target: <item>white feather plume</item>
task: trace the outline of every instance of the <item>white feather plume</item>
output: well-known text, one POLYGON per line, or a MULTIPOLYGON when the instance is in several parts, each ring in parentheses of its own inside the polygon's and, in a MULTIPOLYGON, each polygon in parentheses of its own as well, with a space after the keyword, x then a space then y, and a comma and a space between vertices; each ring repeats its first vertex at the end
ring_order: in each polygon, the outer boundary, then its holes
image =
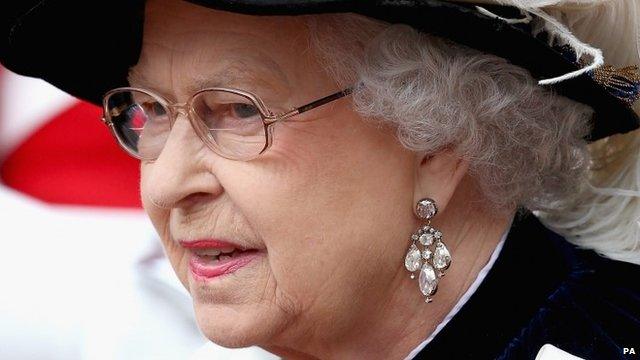
MULTIPOLYGON (((578 76, 583 73, 601 66, 605 63, 618 67, 640 63, 640 1, 636 0, 457 0, 463 2, 514 6, 526 13, 533 14, 542 19, 543 23, 537 23, 537 28, 534 33, 544 30, 550 34, 549 42, 569 45, 575 52, 579 60, 586 54, 591 57, 589 64, 578 70, 552 78, 539 80, 539 84, 543 85, 554 83, 578 76)), ((477 7, 485 14, 489 13, 485 8, 477 7)))
MULTIPOLYGON (((640 135, 637 130, 629 133, 611 136, 591 144, 590 149, 593 163, 587 188, 580 201, 556 212, 535 212, 545 224, 563 235, 571 242, 581 247, 592 249, 610 258, 640 264, 640 135)), ((604 63, 618 68, 630 65, 640 65, 640 0, 455 0, 477 4, 511 5, 542 18, 544 23, 532 23, 534 31, 547 30, 552 40, 571 46, 579 58, 586 54, 591 55, 591 63, 580 70, 549 79, 542 79, 539 84, 551 83, 568 79, 604 63)), ((635 101, 634 110, 640 114, 640 101, 635 101)), ((480 11, 488 15, 492 14, 485 9, 480 11)), ((600 121, 607 121, 603 116, 600 121)))

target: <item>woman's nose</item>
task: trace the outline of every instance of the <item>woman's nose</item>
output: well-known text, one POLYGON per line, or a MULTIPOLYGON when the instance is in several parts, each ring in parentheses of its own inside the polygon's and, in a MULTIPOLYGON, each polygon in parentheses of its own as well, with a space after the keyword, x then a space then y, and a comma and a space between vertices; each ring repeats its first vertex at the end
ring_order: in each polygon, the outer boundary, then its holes
POLYGON ((167 208, 180 207, 182 202, 184 202, 194 194, 218 194, 222 192, 222 187, 214 173, 211 166, 212 162, 210 156, 218 156, 208 149, 198 136, 184 113, 179 113, 172 127, 165 144, 158 157, 155 161, 144 165, 142 171, 142 195, 147 197, 150 202, 156 206, 167 208))

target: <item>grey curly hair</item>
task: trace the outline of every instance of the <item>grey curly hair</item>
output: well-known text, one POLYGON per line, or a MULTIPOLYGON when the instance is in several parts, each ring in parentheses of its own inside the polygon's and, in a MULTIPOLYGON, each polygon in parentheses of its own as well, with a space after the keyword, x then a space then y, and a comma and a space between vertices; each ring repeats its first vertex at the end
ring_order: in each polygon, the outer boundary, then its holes
POLYGON ((393 127, 400 142, 410 150, 428 154, 452 145, 460 156, 469 160, 469 172, 478 182, 485 197, 498 209, 522 206, 533 210, 557 208, 559 199, 575 196, 575 188, 585 177, 589 161, 586 143, 582 138, 589 133, 589 123, 593 110, 587 106, 554 94, 538 85, 527 70, 509 63, 506 59, 469 48, 439 37, 421 33, 406 25, 390 25, 352 14, 335 14, 308 20, 312 30, 312 45, 326 62, 331 74, 341 85, 356 82, 362 84, 353 94, 354 109, 368 120, 393 127))
MULTIPOLYGON (((324 63, 327 73, 342 87, 357 83, 361 84, 353 94, 354 108, 367 120, 394 129, 400 142, 410 150, 427 154, 452 146, 460 156, 469 160, 469 172, 476 180, 488 203, 497 211, 517 207, 531 209, 549 226, 580 247, 593 249, 605 256, 640 264, 639 226, 630 217, 619 221, 609 218, 608 213, 620 213, 615 207, 626 207, 626 213, 637 214, 640 208, 638 180, 633 169, 640 169, 638 157, 626 156, 628 174, 614 182, 594 181, 597 185, 606 187, 606 193, 589 182, 602 167, 593 163, 600 155, 611 151, 599 144, 592 149, 583 138, 589 133, 593 111, 591 107, 558 95, 551 89, 541 87, 528 71, 500 57, 482 52, 433 35, 421 33, 406 25, 393 25, 354 14, 330 14, 305 17, 305 22, 310 29, 310 46, 324 63), (616 191, 615 186, 622 184, 633 189, 616 191), (607 205, 592 211, 597 201, 607 205)), ((635 154, 632 148, 626 154, 635 154)), ((617 140, 604 140, 614 144, 617 140)))

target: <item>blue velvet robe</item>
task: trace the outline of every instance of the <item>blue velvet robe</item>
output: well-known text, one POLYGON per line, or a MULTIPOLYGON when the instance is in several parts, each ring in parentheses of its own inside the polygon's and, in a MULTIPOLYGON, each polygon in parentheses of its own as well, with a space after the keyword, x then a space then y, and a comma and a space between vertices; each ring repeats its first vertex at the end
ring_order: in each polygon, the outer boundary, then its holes
POLYGON ((586 359, 640 359, 640 265, 607 259, 590 250, 579 249, 545 227, 530 213, 515 218, 499 256, 481 284, 455 316, 414 359, 535 359, 542 345, 549 343, 576 356, 586 359), (629 347, 637 354, 631 356, 629 347))

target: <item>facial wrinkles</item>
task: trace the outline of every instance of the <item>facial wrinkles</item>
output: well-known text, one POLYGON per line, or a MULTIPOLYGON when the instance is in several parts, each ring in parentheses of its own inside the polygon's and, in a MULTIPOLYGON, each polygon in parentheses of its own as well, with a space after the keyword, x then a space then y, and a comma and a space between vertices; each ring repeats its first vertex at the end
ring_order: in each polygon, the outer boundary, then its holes
MULTIPOLYGON (((273 248, 273 258, 269 258, 270 266, 265 265, 267 276, 251 280, 261 282, 255 284, 256 294, 268 301, 274 301, 284 314, 299 314, 305 309, 326 313, 327 309, 320 300, 323 295, 330 298, 332 289, 329 282, 322 282, 312 294, 302 294, 295 282, 297 276, 285 275, 292 269, 282 262, 287 256, 282 243, 277 243, 276 235, 282 235, 282 230, 275 230, 279 224, 266 224, 272 221, 277 222, 276 217, 270 219, 251 214, 252 209, 246 212, 246 220, 241 210, 234 207, 234 200, 248 208, 255 203, 247 203, 241 192, 246 192, 232 182, 240 167, 217 158, 204 149, 199 152, 199 172, 210 171, 220 177, 221 183, 229 185, 229 194, 225 192, 214 200, 206 201, 205 208, 186 206, 184 202, 171 211, 171 219, 166 217, 161 225, 169 236, 169 222, 176 236, 222 235, 237 238, 248 236, 248 242, 252 239, 276 239, 269 243, 273 248), (253 225, 260 232, 267 235, 251 237, 250 229, 253 225)), ((266 180, 265 176, 282 178, 282 182, 268 181, 277 184, 275 192, 284 196, 277 198, 284 204, 295 204, 296 194, 304 199, 310 191, 308 184, 319 185, 320 193, 325 187, 320 182, 332 182, 328 174, 336 171, 327 171, 325 155, 319 152, 304 151, 310 147, 298 146, 308 141, 327 141, 323 126, 298 126, 293 124, 285 136, 279 138, 271 151, 258 161, 248 164, 242 169, 249 172, 241 177, 250 177, 255 174, 255 180, 242 180, 243 185, 257 187, 251 191, 261 191, 258 182, 266 180), (291 135, 306 135, 297 138, 291 135)), ((159 77, 165 82, 159 84, 182 100, 192 94, 191 90, 198 90, 210 81, 242 81, 241 76, 248 83, 258 83, 248 73, 248 68, 258 69, 253 63, 262 64, 257 53, 241 62, 246 52, 241 48, 220 48, 218 57, 215 49, 207 49, 199 53, 190 52, 182 48, 176 49, 163 44, 162 50, 171 51, 161 66, 157 66, 161 53, 150 52, 149 57, 156 65, 155 69, 150 67, 145 68, 152 79, 159 77), (163 75, 151 71, 157 69, 169 71, 163 75), (199 83, 194 88, 186 90, 192 83, 199 83), (222 78, 225 69, 230 79, 222 78)), ((174 260, 182 269, 186 267, 174 240, 169 252, 174 252, 174 260)), ((325 227, 314 229, 313 235, 318 237, 320 245, 326 243, 325 227)), ((328 271, 330 279, 339 277, 336 267, 328 271)), ((315 322, 306 322, 312 324, 307 334, 312 334, 315 322)), ((300 89, 301 94, 311 96, 312 91, 305 93, 300 89)), ((293 323, 295 315, 285 319, 293 323)), ((267 97, 264 93, 255 91, 261 97, 267 97)), ((316 116, 321 109, 317 109, 311 116, 316 116)), ((267 73, 260 70, 256 76, 267 73)), ((221 299, 212 296, 212 301, 221 299)), ((283 208, 282 215, 288 214, 283 208)), ((277 79, 277 73, 271 76, 277 79)), ((280 79, 272 82, 284 82, 280 79)), ((166 242, 172 237, 165 237, 166 242)), ((155 176, 161 178, 161 174, 155 176)))
POLYGON ((267 104, 276 104, 280 106, 289 99, 290 92, 290 88, 285 80, 279 79, 274 76, 270 66, 254 61, 250 58, 243 58, 240 56, 231 56, 226 58, 219 64, 213 66, 217 70, 206 73, 197 73, 193 75, 189 79, 185 81, 187 91, 192 94, 201 89, 213 87, 225 87, 234 88, 250 92, 255 94, 267 104))
MULTIPOLYGON (((150 40, 145 44, 154 48, 159 52, 166 52, 169 82, 163 86, 164 93, 172 93, 188 96, 206 87, 219 86, 235 87, 259 93, 259 97, 268 97, 275 93, 279 95, 288 95, 291 88, 289 80, 275 59, 259 48, 264 46, 264 41, 248 33, 212 33, 206 38, 204 32, 199 33, 191 31, 184 33, 185 38, 193 39, 187 42, 175 36, 168 36, 155 40, 150 40), (214 41, 207 39, 214 37, 226 40, 214 41)), ((148 85, 151 79, 155 80, 156 76, 148 76, 144 73, 135 69, 132 73, 134 79, 148 85)), ((158 55, 152 54, 151 61, 158 55)))

